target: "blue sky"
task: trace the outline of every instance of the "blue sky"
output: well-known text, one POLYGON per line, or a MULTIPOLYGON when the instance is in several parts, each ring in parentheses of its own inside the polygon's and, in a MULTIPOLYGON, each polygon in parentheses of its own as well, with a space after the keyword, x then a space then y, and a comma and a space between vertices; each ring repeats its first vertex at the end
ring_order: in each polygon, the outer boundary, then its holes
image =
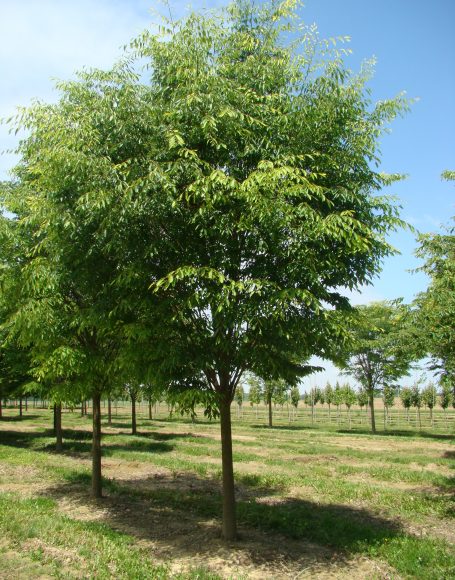
MULTIPOLYGON (((374 100, 390 98, 404 89, 410 98, 418 98, 410 113, 392 124, 392 133, 382 139, 383 171, 405 173, 409 176, 406 181, 395 184, 389 191, 399 197, 403 206, 402 217, 422 232, 436 231, 455 214, 455 190, 453 184, 441 181, 440 174, 445 169, 455 169, 454 137, 455 133, 455 36, 452 29, 455 18, 455 0, 307 0, 299 12, 306 23, 317 23, 321 37, 347 35, 351 37, 350 47, 353 53, 346 62, 356 72, 363 60, 375 56, 377 60, 376 73, 370 84, 374 100)), ((35 98, 46 101, 56 100, 52 79, 67 79, 84 66, 109 67, 121 53, 121 47, 142 30, 158 20, 151 9, 158 4, 148 0, 0 0, 1 13, 0 26, 0 117, 9 117, 18 105, 27 105, 35 98)), ((426 281, 422 274, 412 274, 408 271, 418 265, 413 253, 416 247, 415 234, 400 231, 390 239, 402 254, 386 260, 382 273, 373 284, 352 298, 356 304, 401 296, 409 302, 416 293, 425 289, 426 281)), ((14 146, 15 140, 4 125, 0 125, 0 151, 14 146)), ((14 155, 0 155, 0 179, 6 179, 8 169, 14 165, 14 155)), ((321 384, 334 379, 336 373, 329 364, 327 371, 309 380, 314 384, 321 384)), ((186 12, 188 3, 175 1, 171 3, 174 18, 186 12)), ((192 8, 223 6, 223 1, 192 1, 192 8)))

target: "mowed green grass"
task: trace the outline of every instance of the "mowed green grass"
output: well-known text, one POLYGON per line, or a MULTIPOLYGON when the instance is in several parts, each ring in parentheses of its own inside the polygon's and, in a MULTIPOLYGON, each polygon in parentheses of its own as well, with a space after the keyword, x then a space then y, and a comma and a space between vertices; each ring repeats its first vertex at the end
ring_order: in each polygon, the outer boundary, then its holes
MULTIPOLYGON (((455 578, 454 518, 455 446, 450 436, 428 431, 389 432, 375 436, 360 431, 344 432, 294 424, 267 428, 260 422, 241 422, 234 417, 234 454, 241 538, 250 536, 250 531, 314 544, 337 558, 361 557, 386 565, 395 577, 455 578)), ((37 566, 42 566, 42 575, 109 578, 162 578, 173 577, 216 578, 216 571, 192 562, 189 556, 185 572, 176 572, 172 565, 172 548, 167 561, 153 557, 143 544, 148 537, 143 525, 137 535, 132 520, 123 532, 109 519, 83 520, 60 509, 59 497, 75 494, 89 499, 90 469, 90 418, 64 412, 64 453, 55 454, 49 411, 29 409, 29 414, 19 421, 9 409, 0 425, 0 525, 6 562, 15 562, 21 552, 26 577, 37 575, 37 566)), ((137 436, 130 435, 130 418, 121 408, 109 428, 105 423, 103 444, 105 487, 111 507, 128 499, 130 512, 154 509, 177 524, 180 518, 194 522, 195 539, 205 522, 220 521, 219 481, 221 472, 219 426, 216 422, 192 422, 179 418, 168 419, 164 411, 152 422, 140 415, 137 436)))

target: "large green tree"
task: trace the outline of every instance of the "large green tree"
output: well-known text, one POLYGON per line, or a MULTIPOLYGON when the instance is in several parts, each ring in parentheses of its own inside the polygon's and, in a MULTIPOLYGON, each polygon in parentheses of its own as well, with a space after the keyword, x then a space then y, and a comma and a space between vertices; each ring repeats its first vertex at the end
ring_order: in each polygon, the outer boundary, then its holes
MULTIPOLYGON (((131 207, 131 220, 137 211, 144 215, 153 200, 160 200, 168 219, 162 225, 164 239, 170 241, 166 254, 170 271, 156 282, 148 244, 143 242, 140 264, 149 264, 147 280, 156 294, 176 307, 168 326, 167 352, 156 355, 154 368, 165 375, 197 378, 216 392, 220 404, 223 472, 223 537, 230 539, 236 536, 230 408, 235 389, 245 370, 269 380, 283 379, 293 385, 309 370, 304 363, 313 353, 328 358, 336 356, 336 344, 343 334, 338 311, 348 304, 340 294, 340 287, 352 288, 370 281, 380 267, 381 259, 392 251, 385 239, 386 232, 398 224, 395 207, 389 199, 376 195, 391 179, 377 171, 378 139, 385 125, 406 105, 400 98, 373 105, 365 88, 370 72, 368 65, 355 77, 343 65, 341 51, 332 51, 309 30, 294 43, 286 35, 294 28, 294 2, 257 6, 238 1, 221 17, 195 15, 169 26, 165 38, 144 34, 133 46, 151 63, 150 106, 157 130, 149 145, 150 175, 139 183, 136 205, 131 207)), ((150 225, 143 220, 144 239, 150 225)))
MULTIPOLYGON (((387 232, 400 224, 394 203, 378 192, 394 179, 379 172, 378 138, 389 121, 407 106, 400 97, 373 105, 365 88, 372 70, 367 64, 357 76, 344 66, 342 50, 330 49, 311 28, 303 33, 292 1, 257 6, 239 0, 221 14, 193 15, 180 22, 164 24, 161 36, 145 33, 132 43, 133 54, 109 73, 87 72, 74 82, 61 84, 62 98, 57 106, 37 107, 24 118, 33 135, 20 146, 24 161, 17 172, 30 212, 38 232, 37 250, 50 256, 50 272, 57 262, 83 298, 71 326, 76 337, 96 337, 98 353, 108 353, 111 337, 121 335, 120 365, 131 370, 133 359, 138 361, 139 383, 152 379, 167 388, 211 390, 215 394, 221 418, 223 481, 223 536, 231 540, 236 534, 230 407, 237 384, 247 370, 267 380, 284 379, 290 386, 313 369, 304 363, 312 355, 335 358, 345 334, 339 310, 349 307, 339 290, 368 283, 380 268, 382 258, 393 251, 385 239, 387 232), (131 73, 136 55, 147 67, 141 77, 131 73)), ((92 368, 107 370, 112 360, 92 368)))
POLYGON ((351 320, 351 327, 352 341, 348 346, 346 363, 343 371, 353 376, 368 393, 372 431, 376 433, 376 428, 374 408, 374 397, 382 388, 394 384, 398 378, 408 374, 414 355, 407 342, 407 335, 406 331, 409 318, 409 308, 401 303, 396 302, 380 302, 358 307, 354 316, 351 320))

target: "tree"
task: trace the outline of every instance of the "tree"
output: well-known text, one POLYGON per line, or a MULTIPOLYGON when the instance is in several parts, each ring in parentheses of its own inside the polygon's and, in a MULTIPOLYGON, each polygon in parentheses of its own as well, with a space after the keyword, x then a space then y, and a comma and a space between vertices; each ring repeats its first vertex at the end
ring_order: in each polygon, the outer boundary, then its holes
POLYGON ((236 388, 235 395, 235 399, 237 404, 238 410, 238 416, 240 419, 241 408, 243 403, 244 397, 244 390, 242 386, 243 385, 238 384, 236 388))
POLYGON ((343 401, 346 406, 348 410, 349 425, 349 429, 353 428, 352 427, 351 410, 351 406, 357 402, 357 396, 353 388, 349 384, 345 384, 342 390, 343 392, 343 401))
POLYGON ((422 394, 420 390, 419 381, 417 381, 411 389, 411 405, 416 408, 417 418, 419 424, 419 428, 421 428, 421 416, 420 411, 422 404, 422 394))
POLYGON ((418 295, 414 303, 415 307, 414 318, 410 331, 412 340, 421 356, 430 355, 431 359, 430 369, 437 372, 442 378, 446 377, 449 382, 455 384, 455 241, 455 228, 452 224, 443 234, 421 234, 418 238, 420 245, 416 252, 417 256, 426 261, 419 270, 425 272, 430 279, 430 283, 426 291, 418 295))
POLYGON ((450 385, 445 382, 442 382, 439 397, 440 395, 440 404, 444 412, 445 423, 447 426, 447 409, 449 406, 453 396, 451 390, 450 385))
POLYGON ((271 428, 273 425, 273 419, 272 402, 280 402, 283 398, 287 387, 283 380, 268 380, 264 382, 263 393, 264 401, 268 408, 268 426, 271 428))
POLYGON ((390 385, 384 385, 383 390, 384 415, 384 424, 386 427, 389 417, 389 409, 394 406, 395 394, 395 388, 390 385))
POLYGON ((248 398, 251 406, 256 405, 256 420, 258 415, 258 405, 260 404, 262 397, 262 384, 259 378, 253 375, 249 375, 247 378, 247 383, 249 387, 249 391, 248 398))
POLYGON ((352 322, 352 344, 348 346, 347 361, 345 372, 353 376, 368 393, 369 401, 372 433, 376 432, 374 408, 374 396, 385 385, 408 373, 414 356, 404 340, 403 335, 409 309, 399 301, 373 303, 367 306, 358 307, 352 322))
POLYGON ((167 24, 164 37, 145 32, 131 45, 139 59, 146 60, 150 82, 127 74, 133 66, 130 58, 107 75, 87 73, 71 87, 74 106, 58 128, 46 122, 54 148, 42 149, 29 140, 27 147, 39 148, 41 164, 48 154, 67 189, 42 182, 40 191, 56 191, 54 202, 63 198, 65 211, 55 217, 68 232, 83 232, 78 222, 91 225, 86 240, 75 234, 78 257, 86 251, 85 273, 93 256, 115 269, 93 281, 95 290, 111 289, 119 296, 105 296, 94 329, 102 325, 104 338, 118 321, 134 349, 143 349, 160 382, 185 384, 215 392, 220 410, 223 483, 223 535, 227 540, 236 537, 235 503, 230 408, 236 387, 246 370, 268 380, 284 380, 291 385, 315 369, 305 363, 313 354, 336 360, 346 332, 341 312, 349 306, 339 289, 354 289, 371 280, 379 269, 382 258, 394 252, 385 239, 386 233, 401 225, 394 202, 377 193, 394 179, 375 170, 379 162, 378 139, 388 123, 408 106, 402 98, 371 104, 366 87, 372 68, 366 65, 356 77, 349 72, 337 47, 331 51, 312 28, 303 35, 294 17, 296 2, 257 4, 238 0, 219 16, 194 14, 180 22, 167 24), (294 29, 301 43, 285 41, 294 29))
POLYGON ((335 387, 333 391, 333 401, 337 408, 337 422, 339 423, 341 418, 340 413, 340 407, 342 403, 343 405, 343 391, 338 381, 337 380, 335 387))
POLYGON ((329 382, 327 382, 327 383, 324 390, 324 397, 325 401, 328 405, 328 411, 329 423, 331 420, 331 405, 334 401, 333 396, 333 390, 329 382))
POLYGON ((434 384, 430 382, 422 391, 422 401, 425 406, 430 410, 430 418, 431 426, 434 426, 433 415, 433 409, 436 404, 437 400, 437 390, 434 384))
POLYGON ((413 398, 412 389, 409 387, 403 387, 400 392, 400 397, 402 404, 406 411, 406 415, 408 422, 409 420, 409 410, 412 405, 413 398))
POLYGON ((298 387, 296 386, 295 386, 291 388, 290 393, 290 398, 291 404, 295 414, 297 411, 298 406, 300 399, 300 392, 298 387))
POLYGON ((369 401, 368 393, 367 392, 362 386, 358 391, 357 396, 357 401, 362 411, 365 406, 367 408, 369 401))

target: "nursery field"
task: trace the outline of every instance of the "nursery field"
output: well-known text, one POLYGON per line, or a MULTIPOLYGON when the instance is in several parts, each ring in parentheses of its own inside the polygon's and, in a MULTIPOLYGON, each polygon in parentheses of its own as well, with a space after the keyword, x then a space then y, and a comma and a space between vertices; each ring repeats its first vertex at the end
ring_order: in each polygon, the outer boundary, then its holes
POLYGON ((163 406, 148 420, 146 405, 138 409, 138 435, 130 435, 131 423, 128 407, 114 406, 111 427, 103 420, 103 468, 105 498, 95 501, 90 496, 91 417, 67 410, 63 412, 64 452, 55 453, 51 411, 30 406, 21 419, 14 408, 6 408, 0 423, 0 578, 182 578, 202 579, 229 578, 275 579, 280 578, 454 578, 455 574, 455 454, 452 417, 441 418, 439 428, 424 424, 420 430, 404 417, 403 429, 389 425, 374 436, 368 433, 365 411, 354 424, 334 413, 330 424, 319 422, 321 411, 299 410, 296 417, 278 408, 273 429, 265 426, 265 409, 243 408, 243 414, 233 405, 234 460, 237 485, 239 540, 227 545, 220 537, 220 439, 218 422, 203 420, 199 411, 195 422, 173 415, 163 406))

